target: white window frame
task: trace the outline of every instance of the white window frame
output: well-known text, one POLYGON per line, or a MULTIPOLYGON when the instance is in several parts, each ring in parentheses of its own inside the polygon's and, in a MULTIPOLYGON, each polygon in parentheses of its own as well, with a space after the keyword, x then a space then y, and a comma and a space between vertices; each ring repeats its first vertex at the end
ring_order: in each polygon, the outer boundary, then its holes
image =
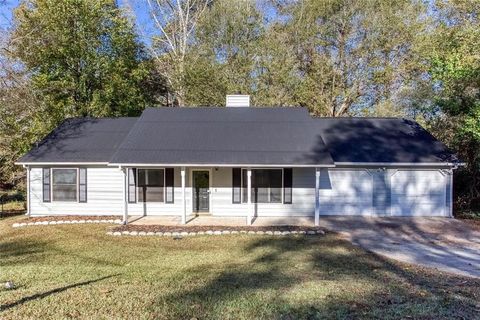
POLYGON ((65 167, 54 167, 50 168, 50 196, 51 202, 62 203, 79 203, 79 168, 65 167), (53 179, 54 173, 53 175, 54 170, 76 170, 76 190, 75 195, 76 193, 76 200, 74 201, 60 200, 54 200, 53 183, 53 179))
POLYGON ((166 202, 166 184, 165 167, 159 167, 161 168, 155 167, 148 167, 144 168, 136 168, 136 199, 135 203, 150 203, 165 204, 166 202), (145 171, 152 170, 163 170, 163 184, 164 182, 163 189, 163 201, 139 201, 139 190, 140 188, 138 184, 138 175, 140 170, 147 170, 145 171))
MULTIPOLYGON (((281 198, 280 202, 270 202, 270 186, 268 189, 268 194, 269 202, 261 202, 256 204, 267 205, 273 205, 284 204, 284 168, 268 168, 256 167, 254 168, 241 168, 241 204, 247 204, 247 199, 244 203, 244 196, 243 192, 244 184, 244 178, 243 180, 244 175, 243 172, 250 169, 253 173, 254 170, 281 170, 282 175, 281 180, 282 187, 281 188, 281 198)), ((256 203, 253 198, 252 196, 252 203, 256 203)), ((253 186, 252 184, 252 188, 253 190, 253 186)))

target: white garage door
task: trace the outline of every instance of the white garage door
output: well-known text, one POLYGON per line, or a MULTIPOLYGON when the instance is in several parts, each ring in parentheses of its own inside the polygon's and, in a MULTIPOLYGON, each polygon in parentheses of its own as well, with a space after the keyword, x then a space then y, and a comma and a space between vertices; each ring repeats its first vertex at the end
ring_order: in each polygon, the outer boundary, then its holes
POLYGON ((326 170, 321 170, 320 179, 320 188, 319 193, 320 199, 320 215, 371 215, 373 210, 372 205, 372 195, 373 185, 371 175, 365 170, 326 170))
POLYGON ((391 178, 391 212, 393 216, 446 216, 446 189, 447 177, 437 170, 398 170, 391 178))

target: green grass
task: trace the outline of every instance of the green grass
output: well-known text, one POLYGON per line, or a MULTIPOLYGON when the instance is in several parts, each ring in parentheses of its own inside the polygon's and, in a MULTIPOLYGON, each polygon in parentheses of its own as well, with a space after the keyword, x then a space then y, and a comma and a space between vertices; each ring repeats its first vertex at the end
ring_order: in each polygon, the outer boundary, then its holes
POLYGON ((0 220, 0 283, 12 279, 19 287, 13 291, 0 288, 0 319, 51 318, 200 319, 249 319, 256 318, 279 319, 318 318, 421 318, 475 318, 479 313, 480 281, 448 275, 390 262, 352 246, 332 233, 322 237, 289 236, 277 237, 243 235, 227 236, 205 236, 176 240, 158 237, 112 237, 105 234, 106 225, 67 225, 12 228, 11 224, 23 218, 13 217, 0 220))

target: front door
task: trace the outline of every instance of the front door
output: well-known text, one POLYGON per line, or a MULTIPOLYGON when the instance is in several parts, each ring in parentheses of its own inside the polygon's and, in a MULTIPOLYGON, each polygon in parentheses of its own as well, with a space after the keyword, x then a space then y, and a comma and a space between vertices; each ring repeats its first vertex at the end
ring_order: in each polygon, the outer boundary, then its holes
POLYGON ((210 193, 209 186, 209 171, 199 171, 192 171, 193 181, 193 208, 194 212, 209 212, 209 197, 210 193))

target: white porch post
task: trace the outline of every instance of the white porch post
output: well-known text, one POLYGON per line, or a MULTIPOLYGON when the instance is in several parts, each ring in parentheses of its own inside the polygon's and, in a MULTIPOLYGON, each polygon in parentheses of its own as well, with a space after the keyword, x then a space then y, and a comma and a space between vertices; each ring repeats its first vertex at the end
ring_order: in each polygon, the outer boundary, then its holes
POLYGON ((319 226, 320 203, 319 199, 320 179, 320 172, 319 168, 315 168, 315 226, 319 226))
POLYGON ((185 177, 186 173, 185 171, 185 167, 182 167, 181 170, 181 178, 182 196, 182 205, 183 209, 182 216, 182 224, 186 224, 186 188, 185 177))
POLYGON ((123 215, 123 219, 122 223, 125 225, 128 224, 128 194, 127 196, 128 191, 128 187, 127 182, 128 182, 127 178, 128 172, 128 168, 121 168, 123 175, 124 180, 123 183, 123 202, 124 206, 123 215))
POLYGON ((251 195, 251 175, 252 173, 250 167, 247 171, 247 196, 248 202, 247 200, 248 209, 247 207, 248 212, 247 217, 247 225, 251 225, 252 223, 252 213, 253 209, 251 195))

